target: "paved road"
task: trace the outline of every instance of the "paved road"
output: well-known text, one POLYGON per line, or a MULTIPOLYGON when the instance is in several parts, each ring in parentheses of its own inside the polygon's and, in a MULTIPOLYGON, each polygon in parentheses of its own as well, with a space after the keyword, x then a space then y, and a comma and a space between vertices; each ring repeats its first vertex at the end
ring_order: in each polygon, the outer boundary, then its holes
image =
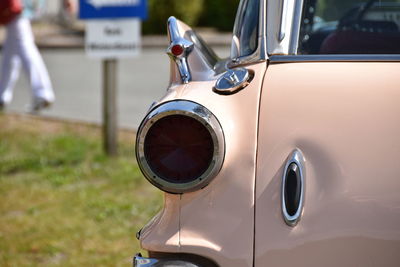
MULTIPOLYGON (((42 54, 48 67, 56 94, 57 100, 50 110, 42 112, 44 116, 77 120, 97 123, 101 123, 101 61, 87 58, 81 49, 53 50, 42 50, 42 54)), ((169 79, 169 60, 162 48, 145 48, 139 58, 119 60, 118 83, 119 125, 125 128, 137 129, 145 113, 152 102, 163 96, 169 79)), ((14 100, 7 110, 20 113, 25 112, 31 97, 30 91, 26 76, 22 74, 15 89, 14 100)), ((215 49, 218 55, 225 58, 229 53, 229 47, 215 49)))

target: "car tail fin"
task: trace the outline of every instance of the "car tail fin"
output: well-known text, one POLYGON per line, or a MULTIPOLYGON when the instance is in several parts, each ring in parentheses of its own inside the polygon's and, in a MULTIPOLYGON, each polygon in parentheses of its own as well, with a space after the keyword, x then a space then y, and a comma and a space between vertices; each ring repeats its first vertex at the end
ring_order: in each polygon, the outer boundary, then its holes
POLYGON ((187 25, 174 17, 170 17, 168 20, 168 28, 169 46, 166 53, 170 56, 171 61, 170 84, 177 84, 188 83, 191 81, 197 81, 208 80, 216 75, 215 67, 219 59, 210 47, 204 42, 200 36, 187 25))

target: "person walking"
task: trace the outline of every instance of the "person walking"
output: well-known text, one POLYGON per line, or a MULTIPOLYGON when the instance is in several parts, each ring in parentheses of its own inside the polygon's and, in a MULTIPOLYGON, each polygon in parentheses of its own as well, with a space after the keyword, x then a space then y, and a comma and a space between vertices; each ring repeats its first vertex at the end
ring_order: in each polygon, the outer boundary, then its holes
POLYGON ((5 106, 11 102, 13 95, 13 89, 19 76, 20 70, 22 65, 28 77, 32 91, 33 100, 30 110, 33 112, 37 112, 42 109, 50 106, 54 102, 55 97, 49 75, 43 60, 35 43, 30 21, 39 10, 43 10, 45 4, 43 0, 22 0, 23 8, 23 12, 6 25, 6 38, 3 47, 3 56, 1 65, 0 86, 0 109, 4 109, 5 106))

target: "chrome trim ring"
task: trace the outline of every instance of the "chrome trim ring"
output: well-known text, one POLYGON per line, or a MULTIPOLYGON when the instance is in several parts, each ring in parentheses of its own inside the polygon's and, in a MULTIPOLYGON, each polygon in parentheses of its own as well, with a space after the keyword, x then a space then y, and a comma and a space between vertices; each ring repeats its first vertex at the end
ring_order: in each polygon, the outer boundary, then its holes
POLYGON ((184 193, 194 191, 203 188, 210 183, 213 178, 217 175, 221 168, 224 160, 225 152, 225 142, 222 128, 216 117, 207 109, 201 105, 190 101, 182 100, 176 100, 164 103, 154 108, 145 118, 142 122, 137 133, 136 146, 136 156, 141 170, 149 182, 164 191, 171 193, 184 193), (151 168, 145 156, 144 145, 146 136, 150 128, 159 120, 170 115, 182 115, 190 117, 198 121, 204 125, 212 137, 214 150, 212 159, 209 167, 201 176, 191 182, 183 183, 172 183, 165 180, 158 176, 151 168))
POLYGON ((291 154, 286 163, 283 174, 282 179, 281 199, 282 211, 283 216, 286 224, 292 227, 296 226, 301 218, 303 211, 304 202, 305 182, 305 160, 302 153, 299 149, 295 149, 291 154), (286 176, 289 166, 293 163, 295 163, 299 169, 300 174, 301 186, 300 199, 298 207, 295 214, 293 216, 289 215, 289 214, 286 208, 285 193, 286 176))

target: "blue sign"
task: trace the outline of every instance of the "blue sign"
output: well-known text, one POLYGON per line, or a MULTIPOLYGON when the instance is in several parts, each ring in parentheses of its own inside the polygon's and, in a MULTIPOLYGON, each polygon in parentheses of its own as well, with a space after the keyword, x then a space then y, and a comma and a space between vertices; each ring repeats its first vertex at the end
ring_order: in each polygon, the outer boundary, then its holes
POLYGON ((79 0, 79 19, 102 19, 135 18, 147 19, 147 0, 79 0))

